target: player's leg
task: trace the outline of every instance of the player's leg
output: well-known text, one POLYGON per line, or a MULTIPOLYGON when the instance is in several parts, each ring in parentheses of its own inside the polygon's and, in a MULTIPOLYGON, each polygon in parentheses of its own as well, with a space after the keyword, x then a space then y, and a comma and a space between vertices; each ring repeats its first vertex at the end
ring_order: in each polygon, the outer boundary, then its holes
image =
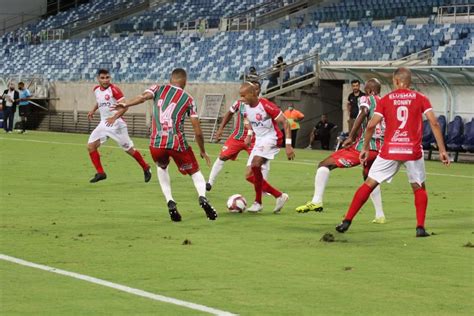
POLYGON ((157 166, 157 175, 160 186, 166 201, 169 213, 171 220, 177 222, 181 221, 181 216, 177 208, 177 204, 174 200, 171 190, 171 181, 170 176, 168 170, 168 166, 170 161, 170 157, 169 152, 165 149, 150 147, 150 153, 154 161, 157 166))
MULTIPOLYGON (((375 210, 375 219, 371 222, 379 224, 384 224, 386 221, 385 215, 383 211, 382 199, 381 192, 381 186, 376 186, 372 192, 370 196, 375 210)), ((365 181, 368 176, 369 171, 379 152, 373 151, 369 151, 369 157, 366 164, 363 168, 363 177, 365 181)))
POLYGON ((106 127, 107 136, 111 138, 128 154, 135 159, 142 169, 144 173, 144 181, 149 182, 151 178, 151 169, 148 163, 144 159, 140 152, 134 148, 134 144, 129 136, 127 126, 125 122, 121 121, 117 121, 113 127, 106 127))
POLYGON ((261 167, 266 161, 266 159, 262 157, 254 155, 251 155, 252 159, 251 161, 250 168, 251 172, 247 173, 247 181, 253 183, 255 192, 256 194, 254 202, 251 207, 246 210, 253 212, 258 212, 263 209, 262 204, 262 199, 263 177, 261 167))
POLYGON ((375 187, 394 176, 398 171, 400 167, 400 163, 398 161, 386 160, 378 156, 371 167, 367 180, 359 187, 354 196, 343 221, 336 228, 337 231, 343 233, 348 230, 353 219, 368 199, 375 187))
POLYGON ((199 168, 199 165, 196 159, 191 147, 189 147, 186 151, 182 152, 172 151, 172 156, 179 169, 180 172, 185 175, 187 174, 191 176, 194 185, 198 194, 198 198, 199 204, 204 211, 205 211, 206 215, 209 220, 215 220, 218 215, 216 211, 209 202, 206 196, 206 182, 204 177, 202 173, 199 168))
POLYGON ((416 230, 416 237, 427 237, 431 235, 425 231, 425 223, 426 213, 428 202, 428 197, 425 186, 426 177, 425 170, 424 158, 423 157, 418 160, 414 161, 409 161, 405 162, 405 166, 407 170, 407 175, 414 194, 414 202, 416 210, 417 225, 416 230))
MULTIPOLYGON (((310 211, 314 211, 319 212, 323 211, 323 199, 326 186, 329 178, 330 172, 332 170, 339 167, 337 160, 341 156, 343 151, 348 151, 343 149, 338 151, 327 157, 322 161, 318 165, 315 177, 314 188, 314 192, 312 200, 303 205, 296 208, 296 211, 300 213, 306 213, 310 211)), ((347 158, 345 161, 349 161, 347 158)))
POLYGON ((92 183, 99 182, 97 181, 105 180, 107 177, 102 165, 100 155, 97 149, 100 147, 101 143, 105 142, 107 138, 103 130, 103 127, 100 123, 93 131, 90 136, 88 142, 87 147, 91 161, 94 166, 96 170, 96 175, 89 181, 92 183))

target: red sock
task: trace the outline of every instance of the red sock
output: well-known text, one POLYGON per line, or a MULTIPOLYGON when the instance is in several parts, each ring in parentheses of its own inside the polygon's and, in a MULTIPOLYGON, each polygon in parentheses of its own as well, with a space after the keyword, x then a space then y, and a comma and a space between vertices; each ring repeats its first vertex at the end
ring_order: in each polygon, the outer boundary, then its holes
POLYGON ((263 180, 263 176, 261 172, 261 167, 252 167, 253 174, 254 180, 254 187, 256 194, 256 196, 255 201, 260 204, 262 204, 262 196, 263 180))
POLYGON ((275 188, 270 185, 267 181, 263 179, 263 183, 262 188, 263 192, 266 192, 270 194, 276 198, 280 197, 282 194, 282 192, 281 192, 275 188))
POLYGON ((134 154, 132 155, 137 162, 139 163, 143 170, 147 170, 150 166, 144 160, 142 156, 138 150, 135 150, 134 154))
MULTIPOLYGON (((282 192, 272 187, 267 181, 263 179, 263 183, 262 188, 263 192, 266 192, 270 194, 276 198, 280 197, 282 194, 282 192)), ((254 184, 255 180, 255 178, 252 174, 252 176, 246 178, 247 181, 253 184, 254 184)))
POLYGON ((425 227, 424 226, 425 222, 426 210, 427 210, 428 198, 426 190, 423 188, 419 188, 414 192, 416 212, 417 222, 417 226, 425 227))
POLYGON ((98 174, 99 173, 105 173, 101 164, 100 155, 98 151, 96 150, 94 151, 89 153, 91 160, 98 174))
POLYGON ((353 221, 352 220, 365 203, 368 199, 373 189, 365 183, 363 183, 356 192, 354 196, 348 211, 345 217, 345 219, 349 220, 353 221))

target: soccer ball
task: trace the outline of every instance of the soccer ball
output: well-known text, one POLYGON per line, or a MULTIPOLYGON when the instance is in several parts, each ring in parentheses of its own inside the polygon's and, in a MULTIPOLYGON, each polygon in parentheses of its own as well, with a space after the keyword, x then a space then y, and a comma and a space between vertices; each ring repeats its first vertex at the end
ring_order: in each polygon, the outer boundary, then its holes
POLYGON ((234 194, 228 198, 227 205, 228 208, 230 212, 236 213, 240 213, 245 211, 247 204, 246 200, 242 195, 238 194, 234 194))

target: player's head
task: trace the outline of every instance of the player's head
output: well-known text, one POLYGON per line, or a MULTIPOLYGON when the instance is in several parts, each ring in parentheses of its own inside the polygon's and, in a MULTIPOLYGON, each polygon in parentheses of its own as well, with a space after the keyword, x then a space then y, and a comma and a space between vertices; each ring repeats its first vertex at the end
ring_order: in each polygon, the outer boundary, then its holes
POLYGON ((97 73, 97 79, 101 87, 105 88, 109 87, 111 79, 111 77, 109 71, 106 69, 99 69, 97 73))
POLYGON ((239 92, 242 101, 245 103, 249 104, 250 106, 254 106, 258 104, 258 97, 257 90, 255 84, 254 84, 250 82, 244 82, 241 86, 239 92))
POLYGON ((322 114, 321 117, 321 121, 323 122, 327 122, 328 120, 328 118, 326 114, 322 114))
POLYGON ((9 84, 9 88, 10 90, 14 90, 15 88, 15 83, 14 82, 10 82, 9 84))
POLYGON ((393 83, 397 90, 398 89, 406 89, 410 88, 411 82, 411 71, 407 68, 403 67, 399 67, 401 68, 396 69, 394 73, 393 74, 393 83))
POLYGON ((294 105, 293 104, 289 104, 287 108, 289 108, 287 109, 291 111, 294 110, 294 105))
POLYGON ((183 89, 184 89, 185 86, 187 81, 187 74, 185 70, 181 68, 175 68, 172 72, 171 74, 170 83, 183 89))
POLYGON ((360 89, 360 81, 357 79, 351 81, 351 86, 354 93, 358 93, 360 89))
POLYGON ((370 78, 365 84, 365 90, 366 94, 371 95, 376 95, 380 94, 381 88, 381 84, 379 80, 375 78, 370 78))
POLYGON ((18 84, 18 88, 21 90, 25 89, 24 88, 24 82, 19 82, 18 84))
POLYGON ((250 80, 249 82, 254 85, 256 90, 257 96, 259 96, 261 92, 261 83, 257 80, 250 80))

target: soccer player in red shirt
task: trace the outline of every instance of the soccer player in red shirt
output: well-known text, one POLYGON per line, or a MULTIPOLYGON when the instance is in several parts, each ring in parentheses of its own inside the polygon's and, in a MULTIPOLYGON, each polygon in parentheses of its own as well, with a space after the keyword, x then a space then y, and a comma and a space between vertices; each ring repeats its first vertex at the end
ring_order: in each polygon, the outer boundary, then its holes
MULTIPOLYGON (((294 159, 294 152, 291 144, 291 134, 290 125, 280 109, 276 105, 264 98, 259 98, 254 84, 247 82, 241 85, 240 92, 241 99, 245 104, 245 118, 249 123, 255 134, 255 143, 247 163, 250 168, 247 173, 247 180, 254 184, 256 195, 255 201, 251 207, 246 210, 250 212, 259 212, 263 209, 262 202, 262 193, 267 192, 276 198, 276 203, 273 212, 279 213, 288 199, 288 195, 271 186, 267 181, 263 179, 262 166, 272 160, 280 150, 278 145, 282 140, 283 136, 278 126, 279 123, 283 125, 285 132, 290 138, 286 138, 285 142, 286 146, 286 153, 289 160, 294 159)), ((250 145, 251 139, 251 135, 247 135, 245 142, 250 145)))
MULTIPOLYGON (((216 141, 220 141, 224 128, 236 113, 237 119, 233 131, 224 144, 219 156, 214 163, 210 173, 208 182, 206 184, 207 191, 211 190, 218 175, 222 171, 224 164, 227 160, 235 160, 241 151, 245 151, 250 154, 256 137, 252 137, 252 141, 250 146, 245 145, 245 140, 248 133, 253 134, 253 131, 246 128, 245 125, 245 120, 244 116, 245 108, 244 102, 237 100, 229 109, 229 110, 225 115, 216 133, 215 137, 216 141)), ((257 94, 258 96, 260 93, 260 83, 257 81, 250 82, 255 86, 257 94)), ((262 166, 262 173, 265 180, 268 174, 267 164, 262 166)))
POLYGON ((168 167, 171 156, 183 175, 189 174, 199 195, 198 200, 206 215, 209 220, 215 220, 218 215, 216 211, 210 204, 206 197, 206 183, 192 149, 188 144, 183 130, 185 117, 189 116, 193 127, 201 158, 205 159, 207 164, 210 165, 210 159, 205 151, 203 135, 200 125, 196 106, 193 99, 184 89, 187 79, 187 75, 185 69, 177 68, 172 71, 170 83, 162 86, 154 85, 138 96, 130 100, 120 102, 117 106, 123 114, 128 107, 137 105, 153 98, 153 109, 152 132, 150 138, 150 152, 157 166, 157 173, 160 185, 166 200, 171 220, 177 222, 182 220, 171 192, 170 178, 168 167))
POLYGON ((377 125, 384 119, 386 126, 384 142, 380 153, 371 167, 367 180, 356 192, 344 220, 336 227, 337 231, 343 233, 348 230, 354 217, 367 200, 372 191, 381 183, 390 179, 396 174, 402 164, 406 167, 409 182, 414 192, 417 222, 416 231, 416 237, 425 237, 429 236, 425 229, 425 220, 428 198, 425 186, 426 177, 422 147, 422 115, 425 114, 433 131, 439 150, 439 158, 445 165, 449 165, 449 159, 446 151, 442 133, 428 98, 419 92, 410 89, 411 79, 411 70, 402 67, 397 69, 393 75, 393 82, 395 90, 383 97, 376 107, 374 116, 369 123, 364 136, 364 146, 360 154, 361 163, 365 164, 369 155, 369 141, 377 125))
MULTIPOLYGON (((372 78, 367 81, 365 85, 365 94, 359 98, 359 113, 350 132, 349 136, 343 143, 343 148, 333 153, 328 157, 319 163, 315 178, 315 188, 312 200, 296 208, 297 213, 305 213, 312 211, 321 212, 323 209, 323 197, 326 186, 329 179, 330 171, 337 168, 351 168, 360 165, 359 154, 364 145, 364 141, 363 134, 368 122, 373 115, 376 105, 380 99, 379 95, 381 88, 380 82, 376 79, 372 78)), ((363 167, 363 176, 364 180, 367 178, 369 170, 373 163, 379 152, 383 141, 384 125, 382 121, 376 129, 376 132, 370 140, 369 147, 369 155, 366 163, 363 167)), ((385 216, 383 211, 380 187, 377 186, 370 195, 376 212, 373 223, 385 224, 385 216)))
POLYGON ((116 85, 112 84, 109 71, 101 68, 98 72, 97 79, 100 84, 94 87, 94 92, 96 99, 96 103, 93 108, 88 114, 88 119, 91 120, 95 112, 99 110, 101 118, 100 122, 90 135, 87 146, 91 160, 96 170, 96 175, 89 181, 92 183, 107 179, 107 177, 102 166, 98 149, 100 145, 106 141, 109 137, 116 141, 120 146, 124 150, 137 161, 144 171, 145 182, 149 182, 151 178, 150 166, 144 160, 139 151, 134 148, 133 141, 129 138, 126 122, 121 118, 121 114, 116 112, 118 111, 112 107, 117 103, 124 99, 123 93, 116 85), (110 118, 110 124, 106 121, 110 118))

